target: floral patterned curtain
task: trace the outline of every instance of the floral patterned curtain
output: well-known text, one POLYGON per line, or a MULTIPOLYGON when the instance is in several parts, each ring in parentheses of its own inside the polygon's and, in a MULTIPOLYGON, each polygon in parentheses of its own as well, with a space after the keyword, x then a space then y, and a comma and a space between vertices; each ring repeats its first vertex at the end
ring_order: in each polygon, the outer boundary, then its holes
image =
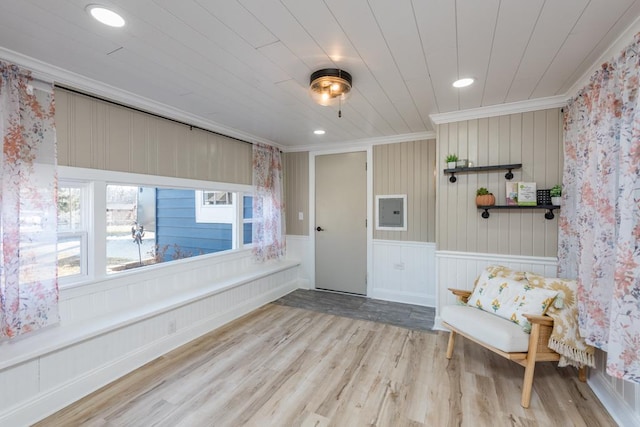
POLYGON ((253 254, 255 259, 260 262, 282 258, 285 253, 285 240, 284 209, 282 199, 282 165, 280 153, 276 147, 260 144, 253 144, 253 183, 254 187, 253 214, 253 254))
POLYGON ((0 338, 11 338, 58 322, 58 298, 56 245, 57 239, 57 205, 56 144, 54 118, 53 89, 50 84, 45 91, 34 82, 29 72, 11 64, 0 61, 0 130, 3 146, 0 164, 0 250, 2 258, 0 264, 0 338))
POLYGON ((606 64, 592 77, 590 82, 569 104, 564 115, 564 142, 563 203, 560 216, 559 249, 559 272, 563 277, 578 278, 578 293, 580 333, 590 344, 607 352, 607 373, 612 376, 640 383, 640 58, 640 33, 633 42, 616 58, 606 64))

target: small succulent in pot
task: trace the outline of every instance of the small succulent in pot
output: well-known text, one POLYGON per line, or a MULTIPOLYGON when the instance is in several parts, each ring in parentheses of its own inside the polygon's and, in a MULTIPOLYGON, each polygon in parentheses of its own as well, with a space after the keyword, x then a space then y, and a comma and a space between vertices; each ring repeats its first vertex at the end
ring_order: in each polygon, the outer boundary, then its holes
POLYGON ((495 196, 491 193, 484 187, 482 187, 477 190, 476 195, 476 206, 491 206, 495 205, 495 196))
POLYGON ((449 169, 454 169, 456 168, 456 164, 459 159, 457 155, 458 154, 451 154, 447 155, 445 160, 449 169))
POLYGON ((562 188, 560 184, 556 184, 558 185, 553 186, 550 190, 551 201, 553 205, 560 205, 561 201, 562 188))

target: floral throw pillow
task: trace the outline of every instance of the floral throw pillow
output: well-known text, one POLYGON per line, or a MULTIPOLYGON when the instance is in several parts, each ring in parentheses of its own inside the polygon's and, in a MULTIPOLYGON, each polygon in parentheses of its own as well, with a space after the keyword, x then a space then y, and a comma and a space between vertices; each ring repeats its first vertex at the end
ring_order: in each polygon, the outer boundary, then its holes
POLYGON ((558 292, 554 290, 531 287, 528 282, 499 277, 495 277, 488 280, 483 284, 476 287, 468 301, 469 305, 494 314, 511 321, 521 326, 525 332, 530 332, 531 328, 530 322, 525 318, 523 314, 543 315, 556 297, 558 292))
POLYGON ((474 291, 479 286, 485 286, 489 280, 497 277, 509 279, 517 281, 521 281, 525 280, 526 274, 525 272, 516 271, 504 266, 498 265, 490 265, 485 268, 482 272, 476 279, 474 283, 474 291))

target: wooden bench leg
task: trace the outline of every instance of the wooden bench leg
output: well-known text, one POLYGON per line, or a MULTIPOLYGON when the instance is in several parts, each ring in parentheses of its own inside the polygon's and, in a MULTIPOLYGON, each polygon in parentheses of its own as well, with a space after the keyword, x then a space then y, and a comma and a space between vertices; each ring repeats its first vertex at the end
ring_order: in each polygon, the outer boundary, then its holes
POLYGON ((452 330, 449 337, 447 349, 446 356, 447 359, 451 359, 453 353, 455 341, 455 337, 456 333, 452 330))
POLYGON ((534 358, 528 356, 527 360, 527 364, 525 368, 525 372, 522 389, 521 406, 525 408, 528 408, 530 404, 535 366, 536 363, 534 358))
POLYGON ((525 372, 522 389, 521 406, 525 408, 528 408, 530 404, 532 389, 536 360, 538 343, 540 332, 540 325, 533 324, 529 340, 528 354, 526 360, 525 372))
POLYGON ((578 377, 581 382, 586 382, 587 380, 587 367, 585 366, 583 366, 578 369, 578 377))

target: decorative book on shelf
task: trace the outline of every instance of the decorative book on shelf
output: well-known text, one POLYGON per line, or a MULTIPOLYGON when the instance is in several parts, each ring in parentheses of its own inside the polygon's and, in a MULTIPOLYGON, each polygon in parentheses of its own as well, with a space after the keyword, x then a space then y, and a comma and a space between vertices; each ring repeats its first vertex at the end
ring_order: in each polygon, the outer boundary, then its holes
POLYGON ((518 192, 518 182, 506 182, 506 193, 505 191, 506 199, 506 205, 511 206, 517 206, 518 204, 517 200, 518 192))
POLYGON ((517 195, 517 204, 520 206, 537 206, 537 196, 536 187, 537 187, 535 182, 518 182, 517 186, 518 190, 517 195))

